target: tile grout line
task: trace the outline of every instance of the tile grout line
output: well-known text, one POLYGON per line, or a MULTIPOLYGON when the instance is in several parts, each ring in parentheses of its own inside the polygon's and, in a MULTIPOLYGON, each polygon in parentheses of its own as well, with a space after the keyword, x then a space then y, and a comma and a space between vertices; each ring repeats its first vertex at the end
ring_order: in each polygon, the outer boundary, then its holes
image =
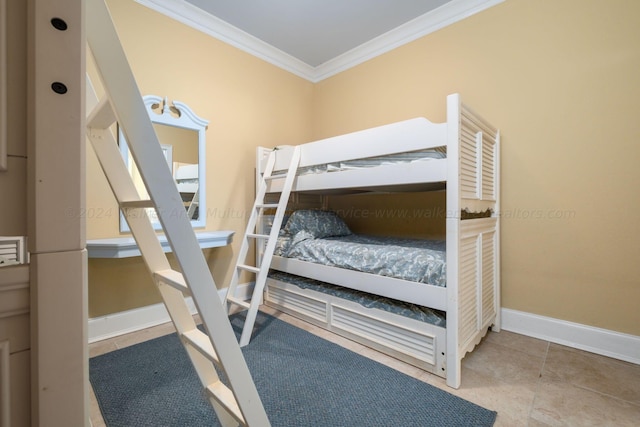
MULTIPOLYGON (((629 362, 622 361, 605 356, 592 353, 584 350, 569 348, 559 344, 554 344, 552 343, 549 348, 552 346, 557 346, 562 347, 564 351, 574 353, 594 361, 601 360, 599 361, 605 360, 619 367, 626 367, 633 364, 629 362)), ((572 381, 556 380, 552 379, 552 381, 560 381, 565 383, 574 388, 596 394, 599 396, 613 399, 616 401, 631 405, 636 407, 640 407, 640 401, 632 401, 597 389, 571 382, 572 381)))
POLYGON ((542 386, 542 379, 544 370, 549 352, 550 347, 551 343, 547 341, 547 344, 539 374, 536 384, 536 389, 534 393, 534 396, 530 405, 529 410, 527 415, 526 426, 528 426, 530 422, 534 407, 542 386))
POLYGON ((635 406, 640 407, 640 402, 636 403, 636 402, 631 401, 612 395, 598 390, 583 386, 577 385, 579 384, 568 383, 569 385, 578 389, 586 391, 597 394, 601 396, 616 400, 616 401, 621 402, 635 406))

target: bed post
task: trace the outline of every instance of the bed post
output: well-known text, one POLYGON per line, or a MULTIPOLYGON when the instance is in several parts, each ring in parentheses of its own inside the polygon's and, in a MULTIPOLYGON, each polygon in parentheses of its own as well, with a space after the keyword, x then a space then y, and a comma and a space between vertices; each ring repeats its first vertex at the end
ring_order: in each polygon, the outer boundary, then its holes
POLYGON ((494 302, 496 310, 495 320, 491 330, 495 332, 500 332, 501 328, 501 249, 501 184, 501 169, 500 165, 501 157, 501 142, 500 131, 498 130, 496 135, 495 144, 496 148, 495 153, 495 166, 494 164, 496 198, 495 207, 496 227, 495 225, 496 241, 495 276, 494 283, 494 302))
POLYGON ((446 334, 447 338, 446 349, 446 382, 448 386, 458 389, 461 382, 461 360, 458 342, 459 327, 458 316, 458 268, 460 229, 460 196, 459 173, 459 146, 461 119, 461 102, 459 94, 452 94, 447 97, 447 178, 446 211, 446 252, 447 274, 447 297, 446 334))

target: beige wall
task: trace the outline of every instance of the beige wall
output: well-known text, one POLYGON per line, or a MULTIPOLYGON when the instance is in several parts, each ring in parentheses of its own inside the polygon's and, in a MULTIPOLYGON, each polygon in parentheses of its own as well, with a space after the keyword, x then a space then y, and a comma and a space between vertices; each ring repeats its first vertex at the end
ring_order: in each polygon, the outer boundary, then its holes
POLYGON ((640 94, 640 2, 633 0, 511 0, 317 84, 314 102, 314 139, 420 115, 439 121, 445 119, 445 95, 460 91, 464 100, 502 129, 502 299, 504 307, 640 336, 640 283, 635 266, 640 256, 638 212, 640 201, 638 194, 640 147, 640 121, 637 117, 640 94))
POLYGON ((2 208, 0 208, 0 235, 27 235, 26 209, 27 148, 26 137, 27 125, 26 121, 27 65, 26 53, 27 49, 26 27, 26 3, 10 1, 7 4, 7 24, 8 28, 7 47, 7 69, 0 71, 5 75, 7 83, 7 121, 6 135, 7 139, 7 171, 0 171, 0 193, 2 200, 2 208))
MULTIPOLYGON (((27 236, 27 23, 27 2, 10 0, 7 2, 7 68, 0 71, 7 80, 7 127, 6 132, 8 147, 7 171, 0 171, 0 236, 27 236)), ((31 402, 30 375, 31 350, 30 333, 30 279, 28 266, 0 267, 0 346, 7 346, 9 351, 8 370, 8 378, 0 374, 0 382, 9 386, 9 396, 3 396, 0 392, 0 399, 9 403, 9 425, 18 427, 29 426, 31 422, 30 409, 31 402)), ((5 414, 0 414, 0 421, 5 418, 5 414)))
MULTIPOLYGON (((313 84, 129 0, 109 0, 108 4, 124 48, 143 95, 152 94, 183 102, 190 106, 197 115, 210 121, 207 132, 207 230, 234 230, 238 234, 243 233, 254 196, 255 147, 259 145, 272 146, 310 140, 313 84)), ((121 260, 89 260, 89 312, 92 317, 161 302, 140 258, 121 260)), ((117 206, 109 188, 99 169, 94 153, 89 148, 87 168, 87 239, 119 236, 117 206)), ((218 287, 224 287, 230 280, 230 265, 235 259, 240 239, 236 237, 232 246, 205 251, 218 287)))
MULTIPOLYGON (((502 274, 504 307, 640 336, 640 283, 632 266, 639 257, 637 210, 640 206, 637 194, 640 123, 635 116, 640 95, 640 49, 640 2, 633 0, 511 0, 314 85, 128 1, 109 2, 142 91, 187 102, 201 116, 210 120, 208 162, 209 229, 232 229, 241 234, 253 195, 254 146, 302 142, 422 115, 436 122, 445 120, 445 96, 459 91, 465 101, 501 128, 503 137, 502 178, 502 274)), ((117 282, 120 310, 138 305, 139 284, 124 281, 126 267, 99 261, 90 261, 91 294, 107 295, 117 282), (95 281, 97 271, 113 272, 106 280, 95 281)), ((227 283, 235 246, 210 251, 215 280, 223 286, 227 283)), ((423 228, 423 222, 395 219, 384 224, 399 234, 441 235, 443 222, 423 228)), ((117 221, 89 219, 88 238, 117 236, 117 221)), ((105 182, 89 173, 89 186, 97 191, 89 199, 89 206, 111 206, 105 182)), ((441 193, 393 201, 404 209, 430 207, 444 198, 441 193)), ((383 206, 375 197, 356 201, 332 200, 333 205, 344 209, 383 206)), ((356 229, 365 229, 378 220, 351 220, 356 229)), ((100 301, 95 302, 92 315, 99 313, 100 301)), ((425 215, 439 215, 436 207, 425 215)))

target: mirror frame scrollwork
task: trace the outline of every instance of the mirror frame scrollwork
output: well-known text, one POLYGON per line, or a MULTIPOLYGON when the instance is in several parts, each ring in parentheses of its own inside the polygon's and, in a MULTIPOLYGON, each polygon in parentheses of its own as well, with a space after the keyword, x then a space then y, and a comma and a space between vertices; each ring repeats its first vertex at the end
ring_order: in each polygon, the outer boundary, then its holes
MULTIPOLYGON (((191 220, 192 227, 206 227, 206 129, 209 121, 196 115, 190 107, 184 103, 174 100, 171 106, 166 98, 154 95, 147 95, 142 98, 152 123, 190 130, 197 132, 198 144, 198 218, 191 220)), ((132 159, 129 154, 129 149, 124 134, 119 130, 119 137, 120 151, 127 166, 132 159)), ((127 222, 121 214, 120 225, 120 232, 130 232, 127 222)), ((161 228, 159 222, 152 221, 155 230, 161 228)), ((172 147, 163 145, 165 154, 170 151, 172 147)))

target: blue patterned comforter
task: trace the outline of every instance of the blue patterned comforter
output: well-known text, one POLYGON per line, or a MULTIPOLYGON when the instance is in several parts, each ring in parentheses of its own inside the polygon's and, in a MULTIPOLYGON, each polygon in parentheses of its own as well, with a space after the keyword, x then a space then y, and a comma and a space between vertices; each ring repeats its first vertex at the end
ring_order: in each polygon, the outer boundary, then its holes
POLYGON ((353 234, 338 237, 316 238, 310 233, 302 231, 292 236, 284 235, 279 238, 276 248, 275 255, 287 257, 320 264, 429 284, 442 287, 446 286, 446 241, 413 239, 403 239, 388 237, 369 236, 353 234))

